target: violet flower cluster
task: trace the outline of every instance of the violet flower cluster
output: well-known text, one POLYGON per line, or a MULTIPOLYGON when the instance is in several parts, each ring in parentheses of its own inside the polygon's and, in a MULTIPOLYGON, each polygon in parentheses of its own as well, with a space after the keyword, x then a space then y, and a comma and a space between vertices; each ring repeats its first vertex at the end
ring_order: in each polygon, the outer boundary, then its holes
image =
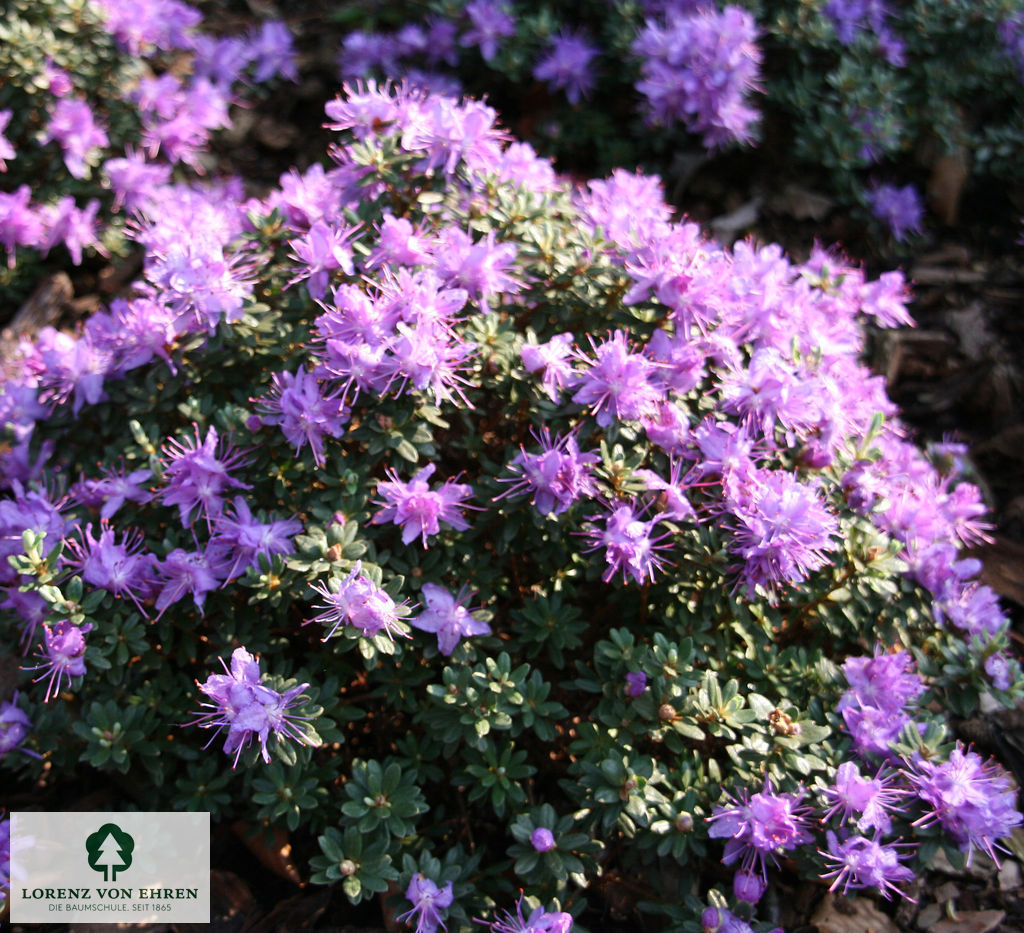
POLYGON ((310 684, 300 684, 280 693, 262 684, 259 663, 245 648, 239 647, 232 653, 230 670, 222 660, 225 674, 212 674, 198 688, 210 700, 200 705, 210 710, 191 723, 205 729, 215 729, 211 742, 226 728, 227 732, 223 748, 228 755, 234 753, 233 768, 237 767, 240 754, 256 740, 263 760, 269 764, 271 758, 267 743, 272 732, 277 741, 288 739, 301 744, 316 744, 299 724, 305 718, 289 709, 298 705, 302 693, 310 684))
POLYGON ((690 132, 701 135, 705 148, 714 149, 730 143, 751 141, 758 112, 749 104, 749 95, 759 88, 760 50, 756 44, 757 30, 752 15, 738 7, 726 6, 720 11, 705 6, 694 10, 691 3, 682 2, 668 6, 662 20, 649 20, 632 45, 633 53, 641 59, 641 77, 635 86, 645 101, 648 120, 653 124, 683 123, 690 132))
MULTIPOLYGON (((831 882, 830 890, 874 889, 888 899, 893 893, 908 896, 897 886, 915 879, 916 872, 904 862, 914 857, 915 844, 892 839, 896 818, 907 828, 939 824, 969 860, 977 847, 998 863, 996 849, 1024 818, 1015 805, 1015 793, 1009 776, 999 765, 956 743, 943 762, 895 751, 903 728, 913 722, 905 710, 925 690, 905 651, 846 659, 843 669, 850 687, 836 708, 843 715, 859 758, 873 768, 881 760, 872 777, 854 760, 839 765, 832 784, 823 788, 827 849, 818 850, 829 868, 820 877, 831 882)), ((724 864, 740 863, 734 887, 738 900, 756 904, 763 893, 767 865, 779 855, 812 841, 811 806, 803 803, 807 792, 778 793, 767 780, 763 791, 750 795, 747 791, 718 803, 708 820, 710 838, 725 838, 724 864)))
POLYGON ((912 184, 901 187, 889 184, 883 184, 868 192, 868 201, 874 216, 888 228, 897 241, 905 240, 910 233, 921 233, 924 211, 924 205, 916 188, 912 184))

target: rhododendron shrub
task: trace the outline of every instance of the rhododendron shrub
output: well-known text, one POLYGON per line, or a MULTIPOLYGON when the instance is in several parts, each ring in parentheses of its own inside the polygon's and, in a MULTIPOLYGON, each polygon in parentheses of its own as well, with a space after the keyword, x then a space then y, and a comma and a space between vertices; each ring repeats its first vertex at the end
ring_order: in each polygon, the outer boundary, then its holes
POLYGON ((955 743, 945 715, 972 713, 983 694, 1010 704, 1021 694, 1020 670, 1007 649, 1007 619, 962 548, 987 534, 980 492, 949 467, 963 459, 915 447, 879 379, 859 361, 866 327, 908 324, 906 286, 897 272, 872 281, 840 255, 817 248, 805 263, 749 241, 726 250, 665 207, 657 178, 621 172, 574 187, 508 139, 487 104, 373 83, 350 88, 326 107, 336 139, 329 163, 287 173, 263 199, 246 201, 238 185, 154 184, 131 229, 145 259, 134 290, 88 318, 74 334, 44 330, 7 364, 0 400, 7 432, 0 514, 3 656, 24 673, 0 710, 0 763, 9 781, 56 795, 73 772, 87 786, 116 781, 125 806, 212 811, 215 820, 286 832, 304 878, 339 887, 355 903, 379 894, 402 922, 417 929, 600 930, 606 876, 630 876, 658 928, 688 930, 699 921, 755 923, 756 903, 783 870, 846 892, 869 888, 893 898, 943 850, 955 862, 995 855, 1021 818, 1002 767, 955 743))

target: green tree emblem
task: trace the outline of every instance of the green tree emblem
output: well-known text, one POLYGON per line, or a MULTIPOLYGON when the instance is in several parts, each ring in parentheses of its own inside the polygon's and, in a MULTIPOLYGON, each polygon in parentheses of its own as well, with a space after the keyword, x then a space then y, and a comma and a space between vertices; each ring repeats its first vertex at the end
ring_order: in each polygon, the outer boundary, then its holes
POLYGON ((107 823, 86 838, 89 866, 95 870, 104 872, 104 882, 112 882, 116 880, 117 873, 130 867, 134 848, 134 838, 115 824, 107 823))

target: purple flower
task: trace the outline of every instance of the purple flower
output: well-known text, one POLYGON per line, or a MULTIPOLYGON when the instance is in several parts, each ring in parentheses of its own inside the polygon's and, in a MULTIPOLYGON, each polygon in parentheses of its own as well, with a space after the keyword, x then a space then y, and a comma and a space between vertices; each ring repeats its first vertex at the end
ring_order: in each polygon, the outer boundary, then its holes
POLYGON ((774 440, 776 423, 791 431, 796 428, 809 429, 821 417, 815 399, 816 386, 774 347, 763 347, 754 351, 747 368, 729 371, 721 378, 722 412, 737 413, 761 430, 770 445, 774 440))
POLYGON ((906 897, 895 885, 900 882, 913 881, 916 872, 898 862, 909 855, 897 851, 898 843, 883 845, 878 840, 878 831, 872 839, 861 836, 852 836, 843 843, 839 843, 836 834, 830 830, 827 834, 829 852, 818 850, 820 854, 838 866, 821 875, 823 879, 833 878, 829 891, 834 891, 841 883, 844 896, 851 889, 876 888, 889 900, 891 891, 906 897))
POLYGON ((705 908, 701 916, 701 926, 704 933, 753 933, 753 928, 726 908, 712 907, 705 908))
POLYGON ((341 80, 362 78, 377 70, 386 73, 393 73, 399 65, 398 59, 400 51, 393 37, 382 33, 353 30, 345 35, 337 59, 341 80))
POLYGON ((461 44, 468 46, 478 46, 484 60, 490 62, 497 53, 499 40, 515 35, 515 21, 508 6, 497 0, 474 0, 466 5, 465 12, 471 23, 471 28, 462 34, 461 44))
POLYGON ((558 188, 558 180, 550 158, 540 157, 529 143, 521 142, 512 142, 503 151, 496 173, 501 181, 509 183, 515 188, 523 188, 534 193, 552 192, 558 188))
POLYGON ((432 250, 434 246, 424 234, 426 226, 425 221, 415 228, 407 218, 401 217, 397 218, 387 212, 383 217, 379 225, 375 246, 364 264, 364 269, 371 270, 386 264, 405 266, 427 265, 433 262, 432 250))
POLYGON ((115 194, 113 209, 117 210, 124 206, 126 210, 131 211, 138 209, 147 201, 153 189, 166 184, 170 181, 172 170, 171 165, 154 163, 147 160, 144 152, 127 147, 124 158, 113 158, 103 162, 103 169, 110 180, 111 187, 115 194))
POLYGON ((334 223, 341 220, 341 192, 333 183, 331 173, 326 172, 322 165, 315 163, 301 175, 293 168, 279 178, 280 189, 277 204, 290 226, 299 229, 308 229, 318 220, 334 223))
POLYGON ((63 98, 58 100, 45 132, 40 142, 45 143, 52 141, 57 141, 63 151, 65 164, 70 174, 76 178, 84 178, 86 173, 86 164, 94 150, 108 145, 108 138, 104 130, 94 122, 92 111, 86 101, 69 98, 63 98))
POLYGON ((466 530, 470 527, 459 509, 470 507, 464 502, 474 494, 472 486, 448 480, 438 489, 431 491, 427 481, 436 470, 436 465, 431 463, 421 469, 408 482, 402 482, 394 470, 386 471, 390 479, 378 483, 377 492, 383 499, 374 501, 383 507, 373 518, 374 525, 390 521, 402 527, 402 543, 407 544, 420 536, 423 547, 427 547, 427 537, 439 533, 442 521, 457 530, 466 530))
POLYGON ((526 919, 522 913, 523 900, 522 895, 516 905, 516 912, 505 911, 503 917, 490 922, 475 921, 489 926, 491 933, 570 933, 573 923, 571 915, 562 911, 549 912, 540 906, 534 909, 526 919))
POLYGON ((641 671, 639 672, 626 672, 625 677, 627 686, 626 691, 629 696, 635 698, 642 696, 647 687, 647 674, 641 671))
POLYGON ((48 677, 47 689, 44 699, 44 703, 60 692, 62 680, 66 677, 69 688, 72 677, 83 676, 87 671, 84 657, 86 649, 85 636, 93 627, 91 623, 81 626, 76 626, 67 620, 60 620, 51 627, 44 623, 44 649, 39 655, 44 659, 44 663, 28 670, 44 670, 33 682, 37 682, 48 677))
POLYGON ((976 635, 987 641, 1008 628, 1009 620, 1000 605, 997 594, 987 585, 953 576, 938 587, 932 609, 937 622, 941 624, 948 622, 972 635, 976 635))
POLYGON ((847 45, 853 43, 861 33, 873 32, 876 36, 880 49, 891 64, 898 67, 902 65, 902 43, 891 34, 886 23, 891 13, 885 0, 830 0, 822 10, 823 15, 831 22, 841 43, 847 45))
POLYGON ((870 657, 849 657, 843 664, 843 672, 850 686, 837 705, 837 713, 854 705, 874 707, 891 711, 900 711, 919 696, 925 689, 920 677, 914 670, 913 660, 907 652, 881 653, 881 649, 876 649, 880 652, 870 657))
POLYGON ((448 227, 441 232, 437 248, 438 266, 448 282, 465 290, 478 304, 481 311, 488 312, 487 299, 498 294, 519 292, 522 288, 522 282, 508 271, 513 265, 518 252, 514 242, 495 242, 495 234, 492 230, 483 238, 474 243, 470 236, 457 227, 448 227))
POLYGON ((54 405, 62 405, 72 398, 72 414, 77 415, 84 404, 94 405, 107 398, 104 386, 105 377, 112 372, 112 356, 96 345, 87 333, 77 338, 45 327, 40 334, 38 345, 39 353, 45 367, 39 378, 41 400, 54 405))
POLYGON ((0 192, 0 241, 7 250, 7 260, 9 268, 15 268, 15 247, 20 246, 37 246, 43 237, 44 231, 42 222, 31 204, 31 190, 27 184, 19 186, 14 192, 0 192))
POLYGON ((417 873, 411 879, 405 895, 413 905, 411 909, 395 918, 398 922, 409 923, 416 917, 416 933, 435 933, 439 926, 445 928, 440 913, 453 903, 453 883, 449 880, 443 888, 438 888, 435 882, 427 878, 421 873, 417 873))
POLYGON ((998 652, 985 659, 984 670, 997 690, 1009 690, 1013 682, 1014 662, 1004 654, 998 652))
POLYGON ((432 97, 424 104, 419 119, 406 128, 401 141, 403 147, 411 152, 422 151, 425 157, 417 167, 424 171, 440 169, 447 175, 453 175, 461 160, 472 172, 494 171, 500 163, 502 142, 507 136, 497 128, 497 114, 494 109, 480 101, 468 99, 460 104, 450 97, 432 97))
POLYGON ((341 625, 350 625, 359 631, 363 637, 372 638, 382 632, 391 640, 395 634, 410 637, 400 626, 400 608, 386 591, 362 574, 362 563, 357 561, 346 579, 340 582, 336 590, 332 590, 328 584, 311 584, 312 589, 323 597, 325 601, 316 607, 325 611, 302 624, 319 623, 332 626, 322 640, 326 641, 333 636, 341 625))
POLYGON ((22 533, 29 529, 45 535, 49 547, 55 545, 70 529, 69 523, 61 514, 68 504, 66 497, 52 497, 44 490, 32 489, 26 490, 17 479, 12 484, 13 497, 0 499, 0 582, 11 583, 17 579, 17 575, 8 561, 9 556, 22 554, 22 533))
MULTIPOLYGON (((412 271, 404 268, 385 268, 383 282, 377 284, 378 294, 372 303, 379 318, 381 339, 394 347, 397 325, 401 323, 418 328, 425 328, 445 337, 451 336, 470 295, 465 289, 448 287, 441 277, 432 269, 412 271)), ((367 311, 356 298, 357 311, 362 316, 367 311)), ((347 300, 352 301, 353 296, 349 295, 347 300)), ((336 298, 340 290, 335 290, 336 298)))
POLYGON ((137 529, 130 530, 124 535, 122 543, 117 543, 115 530, 103 521, 99 539, 93 537, 91 523, 83 530, 78 528, 80 539, 65 539, 68 555, 62 558, 65 565, 81 573, 83 580, 93 586, 105 589, 116 597, 128 597, 145 616, 140 600, 147 598, 152 592, 156 559, 152 554, 143 551, 142 533, 137 529))
POLYGON ((1009 13, 999 20, 998 27, 998 32, 1004 51, 1016 67, 1022 80, 1024 80, 1024 16, 1020 13, 1009 13))
POLYGON ((343 401, 343 389, 338 389, 325 393, 316 377, 301 369, 294 374, 283 372, 274 374, 272 387, 266 395, 256 400, 262 423, 280 426, 288 442, 295 445, 296 455, 306 443, 310 446, 316 466, 323 467, 326 461, 323 446, 323 437, 340 437, 349 418, 349 412, 343 401))
POLYGON ((547 82, 553 89, 565 91, 568 101, 576 105, 583 98, 588 96, 593 87, 594 77, 591 68, 591 61, 598 53, 598 49, 580 36, 568 31, 564 31, 552 38, 550 48, 546 56, 539 61, 533 70, 534 77, 538 80, 547 82))
POLYGON ((142 296, 129 300, 115 299, 111 304, 107 328, 101 333, 98 325, 104 320, 100 313, 94 313, 85 324, 92 343, 100 349, 111 353, 115 360, 113 374, 119 375, 146 364, 156 357, 164 361, 172 373, 177 374, 177 368, 170 354, 179 335, 176 325, 178 314, 159 299, 142 296), (90 329, 95 324, 97 333, 90 329))
POLYGON ((256 738, 260 744, 263 760, 269 764, 271 759, 267 744, 270 732, 274 733, 278 740, 293 739, 301 744, 316 745, 294 721, 303 719, 287 711, 297 704, 300 694, 310 685, 306 682, 281 693, 262 685, 259 663, 243 646, 232 652, 230 672, 221 658, 226 673, 211 675, 198 689, 213 701, 200 704, 213 711, 188 724, 217 729, 210 742, 227 726, 228 732, 224 747, 225 754, 235 753, 233 768, 237 766, 240 754, 256 738))
POLYGON ((635 87, 646 98, 649 122, 671 124, 681 120, 691 132, 702 134, 704 145, 709 148, 750 140, 757 113, 746 102, 747 94, 759 86, 760 51, 755 43, 757 32, 752 14, 734 6, 728 6, 721 11, 706 8, 694 11, 681 7, 669 8, 664 24, 649 19, 633 44, 633 51, 641 59, 641 79, 635 87))
POLYGON ((852 706, 842 710, 844 721, 858 752, 885 756, 889 755, 893 743, 897 741, 906 725, 912 721, 905 712, 869 706, 857 707, 852 706))
POLYGON ((863 778, 854 762, 844 762, 837 770, 834 787, 825 788, 824 793, 832 807, 824 815, 825 821, 839 812, 842 823, 854 818, 855 814, 859 815, 856 819, 857 828, 862 831, 872 828, 884 833, 891 832, 891 813, 902 810, 896 805, 907 795, 904 790, 894 786, 896 776, 895 772, 886 773, 887 768, 883 765, 873 778, 863 778))
POLYGON ((803 804, 804 790, 797 793, 775 793, 770 782, 766 778, 764 790, 751 796, 745 789, 739 799, 726 795, 726 803, 717 804, 708 820, 712 825, 709 830, 710 838, 727 838, 723 860, 728 866, 742 857, 741 867, 749 871, 758 867, 762 876, 766 876, 766 861, 775 859, 777 852, 792 850, 813 840, 806 827, 806 813, 810 808, 803 804))
POLYGON ((431 583, 424 583, 421 591, 426 603, 426 609, 418 616, 410 621, 413 626, 423 631, 437 634, 438 648, 443 655, 451 655, 461 639, 474 635, 489 634, 492 630, 487 623, 474 617, 465 604, 474 595, 464 588, 454 596, 442 587, 431 583))
POLYGON ((817 489, 800 481, 791 473, 781 470, 759 471, 750 474, 746 481, 738 483, 726 498, 727 517, 724 524, 733 534, 728 550, 743 558, 739 580, 750 596, 759 585, 773 594, 779 586, 803 582, 811 572, 828 564, 827 554, 835 550, 838 533, 838 519, 826 507, 817 489))
POLYGON ((611 338, 598 346, 590 338, 595 357, 593 361, 581 352, 577 357, 592 365, 580 376, 580 387, 573 396, 573 401, 582 405, 589 405, 599 426, 606 427, 615 419, 624 421, 656 416, 664 394, 654 383, 656 365, 642 354, 631 352, 624 331, 615 331, 611 338))
MULTIPOLYGON (((669 546, 658 544, 667 534, 652 538, 654 527, 658 519, 643 521, 631 505, 618 505, 606 516, 604 529, 592 526, 583 532, 594 543, 588 550, 604 548, 607 567, 601 578, 608 583, 616 572, 621 572, 624 583, 628 575, 640 584, 653 580, 655 571, 664 565, 664 560, 656 552, 658 548, 669 546)), ((592 522, 598 516, 591 516, 592 522)))
POLYGON ((945 763, 918 759, 911 763, 911 769, 903 772, 924 804, 929 808, 927 813, 912 825, 918 826, 938 823, 958 844, 961 850, 967 852, 969 861, 975 847, 981 848, 998 864, 995 850, 1000 847, 997 841, 1007 836, 1022 822, 1022 815, 1015 807, 1016 790, 1008 774, 993 760, 985 761, 974 751, 966 750, 958 743, 945 763))
POLYGON ((82 479, 72 487, 72 494, 77 502, 89 508, 100 508, 100 518, 110 520, 127 501, 142 503, 150 500, 150 493, 141 485, 152 478, 152 471, 146 467, 126 474, 123 465, 120 470, 110 467, 103 468, 103 477, 92 479, 82 479))
POLYGON ((119 44, 136 56, 153 48, 166 50, 187 48, 192 37, 191 32, 202 20, 202 12, 182 0, 97 0, 98 6, 106 18, 106 28, 116 39, 119 44))
MULTIPOLYGON (((0 703, 0 758, 15 750, 36 758, 42 758, 37 753, 21 746, 32 727, 29 717, 18 705, 18 694, 16 690, 11 700, 0 703)), ((0 863, 0 887, 3 883, 3 871, 0 863)))
POLYGON ((6 159, 14 159, 16 156, 16 151, 9 141, 4 135, 4 133, 14 113, 9 110, 0 110, 0 171, 7 171, 6 159))
POLYGON ((81 265, 84 248, 93 248, 102 254, 107 254, 98 238, 96 218, 100 205, 98 199, 91 199, 85 209, 79 209, 72 196, 64 196, 56 205, 40 208, 39 215, 44 227, 44 233, 40 247, 45 255, 57 243, 63 243, 71 256, 74 265, 81 265))
POLYGON ((558 402, 560 390, 570 388, 578 383, 580 376, 573 367, 570 361, 573 355, 573 336, 570 331, 555 335, 548 342, 539 344, 525 343, 521 349, 521 356, 524 366, 528 372, 543 371, 542 384, 549 398, 554 402, 558 402))
POLYGON ((555 849, 557 844, 554 836, 550 829, 543 827, 538 827, 531 832, 530 840, 531 844, 537 852, 542 853, 555 849))
POLYGON ((697 519, 695 510, 684 494, 681 478, 681 461, 676 461, 670 464, 668 480, 653 471, 645 469, 635 470, 634 475, 645 483, 648 490, 658 493, 657 507, 660 511, 663 518, 673 521, 688 521, 697 519))
POLYGON ((882 273, 877 280, 864 283, 861 287, 859 296, 861 313, 869 315, 879 327, 905 327, 914 326, 914 322, 906 307, 910 297, 908 286, 902 273, 897 270, 882 273))
POLYGON ((874 657, 848 658, 843 666, 850 688, 839 701, 836 708, 843 716, 857 749, 862 752, 888 755, 892 744, 911 720, 903 709, 925 689, 914 669, 910 655, 903 651, 892 654, 877 653, 874 657))
POLYGON ((226 575, 229 580, 244 573, 249 567, 258 568, 260 556, 270 560, 275 555, 288 555, 295 550, 291 539, 303 529, 302 522, 293 519, 261 522, 254 519, 248 504, 240 495, 233 498, 234 516, 224 513, 215 518, 215 535, 212 541, 229 548, 233 557, 226 575))
POLYGON ((398 382, 397 395, 402 394, 410 383, 414 389, 431 391, 435 405, 460 398, 465 405, 472 407, 461 386, 470 384, 458 371, 476 350, 475 344, 453 336, 447 327, 426 323, 413 327, 399 321, 380 368, 381 373, 389 376, 385 389, 389 389, 393 382, 398 382))
POLYGON ((159 619, 168 607, 181 599, 187 594, 191 594, 194 602, 201 615, 207 594, 217 589, 226 580, 229 567, 224 548, 211 542, 205 549, 188 552, 181 548, 173 549, 163 561, 156 564, 158 594, 155 601, 159 619))
POLYGON ((198 79, 216 87, 224 93, 229 94, 233 86, 242 79, 242 73, 252 61, 252 48, 246 39, 236 36, 218 37, 200 33, 192 37, 190 42, 193 52, 193 83, 198 79))
POLYGON ((538 439, 542 452, 538 454, 528 453, 524 447, 508 466, 519 473, 519 477, 500 478, 498 482, 512 482, 512 487, 495 500, 518 493, 534 492, 533 504, 542 515, 564 513, 581 496, 596 496, 598 490, 590 471, 591 464, 600 463, 600 456, 591 452, 581 454, 575 434, 570 433, 553 441, 546 426, 538 439))
POLYGON ((151 249, 146 261, 146 277, 162 294, 162 299, 179 314, 181 331, 205 330, 212 335, 222 319, 229 324, 242 320, 244 300, 250 296, 254 273, 251 257, 243 253, 229 255, 213 235, 201 232, 191 232, 187 235, 151 249))
POLYGON ((596 234, 600 228, 601 237, 623 248, 636 248, 642 240, 645 245, 652 239, 668 236, 670 232, 669 221, 671 213, 665 202, 661 180, 657 175, 647 176, 617 168, 608 179, 595 179, 588 181, 586 190, 577 190, 575 199, 581 213, 581 218, 596 234))
POLYGON ((261 25, 259 31, 248 39, 248 55, 253 63, 253 81, 258 84, 266 81, 279 74, 294 82, 298 81, 292 35, 285 23, 280 21, 264 21, 261 25))
POLYGON ((868 202, 874 216, 888 227, 897 241, 905 240, 909 233, 921 233, 924 209, 921 198, 915 187, 909 184, 900 188, 890 184, 883 184, 867 194, 868 202))
POLYGON ((339 269, 349 276, 354 275, 353 255, 351 244, 360 231, 360 226, 344 227, 329 224, 322 219, 317 219, 306 233, 288 243, 293 249, 292 257, 300 264, 300 272, 288 283, 289 287, 302 279, 308 279, 306 284, 310 297, 318 300, 324 298, 332 271, 339 269))
POLYGON ((229 471, 250 462, 244 458, 247 452, 235 450, 228 443, 224 443, 213 426, 209 427, 205 440, 200 441, 198 425, 193 425, 195 439, 169 440, 162 447, 166 486, 156 494, 167 505, 178 505, 182 526, 190 527, 197 511, 205 517, 209 526, 213 517, 221 513, 224 504, 223 495, 230 488, 250 489, 249 485, 230 476, 229 471))

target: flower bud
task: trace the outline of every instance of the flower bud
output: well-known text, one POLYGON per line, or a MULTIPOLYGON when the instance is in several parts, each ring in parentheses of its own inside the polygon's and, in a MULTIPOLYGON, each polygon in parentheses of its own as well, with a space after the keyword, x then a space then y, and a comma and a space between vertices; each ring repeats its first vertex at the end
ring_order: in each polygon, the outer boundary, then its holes
POLYGON ((536 851, 541 852, 546 852, 556 848, 556 841, 551 830, 545 827, 538 827, 532 833, 530 839, 531 843, 536 851))
POLYGON ((647 677, 644 672, 628 672, 625 676, 626 684, 627 682, 626 691, 628 695, 634 698, 641 696, 646 691, 647 677))
POLYGON ((689 813, 681 813, 675 818, 674 825, 676 830, 681 833, 689 833, 693 831, 694 827, 694 823, 693 816, 689 813))
POLYGON ((740 870, 734 875, 733 886, 733 892, 738 900, 751 904, 756 904, 762 897, 768 884, 762 876, 754 872, 746 870, 740 870))
POLYGON ((719 908, 713 907, 708 907, 703 912, 701 916, 701 922, 702 928, 705 933, 716 933, 719 929, 723 921, 722 912, 719 908))

